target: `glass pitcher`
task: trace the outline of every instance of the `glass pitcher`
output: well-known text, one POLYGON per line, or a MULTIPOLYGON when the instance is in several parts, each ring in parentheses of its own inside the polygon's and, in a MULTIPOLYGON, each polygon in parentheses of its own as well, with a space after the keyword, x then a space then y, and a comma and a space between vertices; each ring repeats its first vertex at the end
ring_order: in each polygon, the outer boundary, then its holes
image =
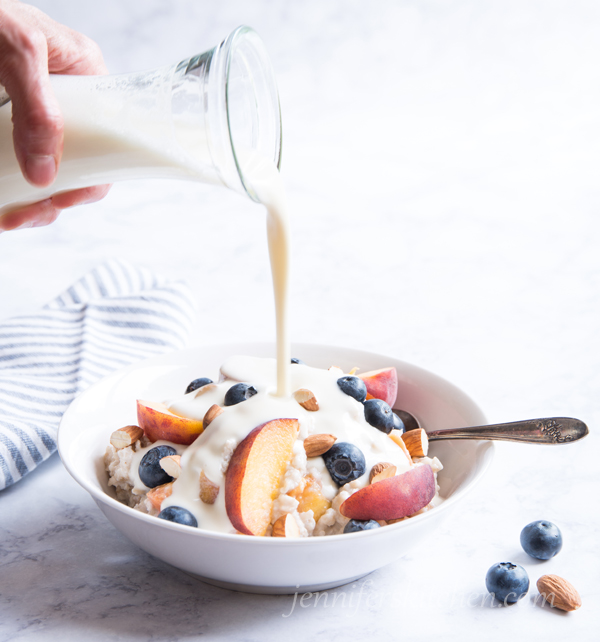
POLYGON ((143 72, 105 76, 82 76, 50 75, 51 82, 63 114, 65 127, 63 156, 55 183, 46 188, 35 188, 22 177, 13 149, 10 99, 0 85, 0 214, 26 204, 44 199, 58 192, 128 179, 151 178, 177 178, 224 185, 257 201, 258 197, 244 171, 241 159, 251 154, 270 160, 279 168, 281 156, 281 121, 278 94, 273 70, 264 45, 256 33, 250 27, 240 26, 215 48, 174 65, 143 72))

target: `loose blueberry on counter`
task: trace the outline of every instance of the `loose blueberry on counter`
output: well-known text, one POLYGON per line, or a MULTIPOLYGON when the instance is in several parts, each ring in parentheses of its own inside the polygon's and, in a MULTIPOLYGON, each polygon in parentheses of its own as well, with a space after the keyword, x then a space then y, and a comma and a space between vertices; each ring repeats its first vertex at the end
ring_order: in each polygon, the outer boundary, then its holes
POLYGON ((384 433, 389 434, 394 427, 394 414, 389 406, 385 401, 378 399, 365 400, 364 407, 364 412, 366 421, 373 426, 384 433))
POLYGON ((514 603, 524 597, 529 588, 529 578, 527 573, 523 567, 509 562, 505 562, 496 564, 489 569, 486 575, 486 584, 487 590, 495 596, 497 600, 505 604, 514 603))
POLYGON ((169 506, 161 511, 158 515, 159 518, 181 524, 196 527, 198 527, 198 523, 194 515, 188 510, 184 508, 176 506, 169 506))
POLYGON ((351 443, 345 442, 336 442, 328 451, 322 455, 325 464, 334 482, 340 486, 359 478, 365 473, 366 467, 366 463, 364 455, 360 449, 351 443))
POLYGON ((365 401, 367 393, 367 389, 363 380, 358 377, 350 375, 346 375, 337 380, 337 384, 344 393, 352 397, 362 403, 365 401))
POLYGON ((297 358, 292 357, 291 360, 291 364, 307 365, 305 363, 305 362, 297 358))
POLYGON ((403 421, 402 420, 396 413, 392 411, 393 429, 395 429, 400 430, 403 434, 406 430, 406 428, 403 421))
POLYGON ((525 552, 532 557, 542 560, 548 560, 557 554, 562 549, 562 534, 558 527, 554 524, 545 520, 539 520, 531 523, 524 527, 520 535, 520 542, 525 552))
POLYGON ((213 383, 213 379, 202 377, 204 378, 198 378, 194 380, 190 383, 186 389, 185 394, 187 394, 204 386, 213 383))
POLYGON ((174 479, 164 471, 160 466, 160 460, 165 457, 169 456, 176 455, 177 451, 172 446, 161 445, 151 449, 142 457, 138 470, 141 481, 149 488, 154 488, 160 485, 170 482, 174 479))
POLYGON ((239 383, 232 386, 226 393, 224 399, 224 406, 232 406, 244 401, 257 394, 257 390, 251 385, 244 383, 239 383))
POLYGON ((351 519, 346 525, 342 533, 350 533, 357 532, 379 528, 380 524, 374 520, 359 520, 351 519))

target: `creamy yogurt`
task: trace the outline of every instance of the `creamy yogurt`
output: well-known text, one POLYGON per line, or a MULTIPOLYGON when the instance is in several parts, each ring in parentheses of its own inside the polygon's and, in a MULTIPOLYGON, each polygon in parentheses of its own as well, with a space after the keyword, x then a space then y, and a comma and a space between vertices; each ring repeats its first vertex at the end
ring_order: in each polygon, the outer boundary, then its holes
MULTIPOLYGON (((292 459, 284 476, 274 508, 274 518, 279 508, 283 512, 293 511, 297 502, 286 494, 296 487, 304 475, 309 474, 320 483, 323 495, 333 501, 341 490, 331 477, 321 456, 306 459, 303 442, 308 435, 325 433, 334 435, 338 442, 351 442, 363 452, 366 462, 365 475, 343 487, 343 499, 369 483, 369 472, 376 463, 388 462, 396 466, 398 475, 412 466, 403 450, 386 435, 366 422, 362 404, 342 391, 336 381, 344 374, 338 367, 326 370, 299 364, 292 365, 289 370, 291 392, 303 388, 311 390, 318 400, 319 411, 307 411, 291 396, 278 396, 277 391, 277 363, 275 359, 235 356, 226 361, 221 368, 222 381, 204 387, 166 403, 170 411, 181 416, 201 419, 214 403, 224 410, 189 447, 174 445, 181 457, 182 473, 174 483, 171 496, 164 500, 161 507, 179 506, 187 509, 195 516, 201 528, 221 532, 234 532, 233 526, 227 517, 224 488, 228 460, 236 446, 257 426, 276 418, 298 418, 300 428, 292 459), (257 389, 257 394, 233 406, 223 407, 223 400, 228 389, 237 382, 249 383, 257 389), (201 501, 199 495, 199 480, 201 472, 220 487, 216 502, 211 505, 201 501)), ((138 468, 142 457, 149 449, 167 442, 160 441, 137 450, 131 462, 130 475, 134 495, 149 491, 139 479, 138 468)), ((305 524, 310 516, 298 516, 305 524)))

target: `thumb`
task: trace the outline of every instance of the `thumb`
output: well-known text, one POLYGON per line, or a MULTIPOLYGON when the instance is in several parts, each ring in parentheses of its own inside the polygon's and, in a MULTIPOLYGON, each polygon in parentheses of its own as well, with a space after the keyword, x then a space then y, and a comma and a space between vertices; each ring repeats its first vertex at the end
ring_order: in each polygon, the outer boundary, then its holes
POLYGON ((12 101, 13 138, 16 156, 24 176, 32 184, 41 187, 51 184, 55 179, 62 152, 63 138, 63 122, 59 107, 49 80, 48 69, 48 52, 46 38, 38 29, 0 11, 0 84, 3 84, 12 101))

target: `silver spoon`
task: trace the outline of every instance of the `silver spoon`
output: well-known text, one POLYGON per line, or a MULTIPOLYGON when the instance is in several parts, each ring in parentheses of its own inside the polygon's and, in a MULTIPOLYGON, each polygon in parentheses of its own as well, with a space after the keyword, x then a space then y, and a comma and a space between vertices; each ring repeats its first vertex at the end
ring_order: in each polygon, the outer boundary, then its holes
MULTIPOLYGON (((557 417, 553 418, 545 418, 490 425, 426 431, 429 441, 453 439, 465 439, 498 440, 544 444, 561 444, 570 443, 581 439, 589 434, 589 430, 585 422, 572 418, 557 417)), ((394 409, 395 413, 403 420, 406 430, 421 428, 418 420, 409 412, 402 410, 394 409)))

